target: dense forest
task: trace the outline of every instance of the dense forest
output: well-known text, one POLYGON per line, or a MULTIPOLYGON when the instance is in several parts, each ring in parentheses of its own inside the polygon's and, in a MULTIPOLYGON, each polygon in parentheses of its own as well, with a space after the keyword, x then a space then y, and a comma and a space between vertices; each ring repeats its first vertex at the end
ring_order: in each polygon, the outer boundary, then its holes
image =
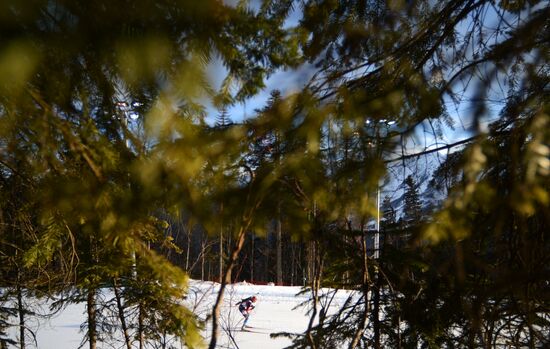
POLYGON ((30 1, 2 0, 0 12, 0 348, 40 346, 26 324, 37 315, 28 299, 54 299, 55 310, 72 303, 86 304, 85 341, 94 349, 117 331, 123 335, 125 348, 161 347, 164 336, 176 336, 185 347, 198 348, 207 344, 200 334, 206 324, 182 304, 189 278, 216 281, 222 284, 210 318, 209 349, 216 349, 220 308, 226 285, 238 281, 302 286, 310 295, 311 324, 303 334, 293 337, 293 348, 541 348, 550 346, 550 105, 550 7, 547 1, 430 0, 199 0, 36 0, 30 1), (359 294, 332 316, 327 314, 320 287, 354 290, 359 294), (245 113, 238 111, 266 91, 271 95, 265 103, 245 113), (271 84, 269 78, 284 73, 289 86, 271 84), (100 289, 112 289, 113 299, 99 297, 100 289), (18 337, 8 334, 15 326, 18 337))

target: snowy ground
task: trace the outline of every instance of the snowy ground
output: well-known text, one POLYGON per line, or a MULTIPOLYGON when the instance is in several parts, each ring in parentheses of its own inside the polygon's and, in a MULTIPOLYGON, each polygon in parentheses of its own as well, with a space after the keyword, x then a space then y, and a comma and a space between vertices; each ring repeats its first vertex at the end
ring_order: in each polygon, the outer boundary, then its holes
MULTIPOLYGON (((283 332, 302 333, 307 327, 309 319, 306 314, 307 309, 300 307, 295 309, 298 305, 308 299, 309 294, 297 295, 302 289, 298 287, 258 286, 240 283, 228 286, 225 297, 220 324, 222 328, 222 333, 218 343, 218 348, 235 348, 246 349, 275 349, 287 347, 292 341, 287 338, 270 338, 271 333, 283 332), (249 325, 255 327, 251 332, 244 332, 239 330, 242 323, 242 316, 235 305, 238 300, 255 294, 259 298, 249 321, 249 325)), ((48 320, 41 320, 36 331, 38 348, 43 349, 77 349, 81 343, 83 335, 80 331, 80 326, 85 320, 85 312, 84 303, 70 306, 56 316, 48 320)), ((208 282, 191 281, 187 304, 199 317, 204 319, 210 311, 216 296, 219 285, 214 283, 208 282)), ((342 304, 350 293, 339 291, 334 299, 333 309, 342 304)), ((98 348, 113 348, 112 345, 98 343, 98 348)), ((211 329, 208 326, 204 334, 206 343, 211 329)))

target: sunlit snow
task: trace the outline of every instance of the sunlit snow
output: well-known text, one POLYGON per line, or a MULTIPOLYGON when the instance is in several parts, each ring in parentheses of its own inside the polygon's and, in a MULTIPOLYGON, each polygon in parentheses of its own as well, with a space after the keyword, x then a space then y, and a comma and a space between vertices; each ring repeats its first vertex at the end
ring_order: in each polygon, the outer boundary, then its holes
MULTIPOLYGON (((268 349, 283 348, 291 344, 291 340, 287 338, 271 338, 270 334, 281 332, 302 333, 306 330, 309 320, 307 313, 308 308, 298 306, 310 298, 311 293, 298 294, 302 291, 302 287, 260 286, 243 283, 228 285, 225 295, 220 324, 222 330, 218 344, 218 348, 235 348, 246 349, 268 349), (255 310, 251 314, 249 325, 253 327, 250 331, 240 331, 243 319, 235 303, 251 295, 256 295, 258 299, 255 310)), ((45 349, 75 349, 81 345, 84 333, 80 331, 80 325, 85 322, 85 303, 69 306, 51 319, 43 319, 34 324, 38 348, 45 349)), ((191 280, 190 285, 190 291, 186 303, 201 319, 205 319, 211 311, 220 284, 191 280)), ((348 291, 338 291, 333 300, 332 307, 333 311, 337 309, 349 295, 348 291)), ((98 348, 106 348, 123 347, 121 342, 114 346, 110 343, 98 343, 98 348)), ((209 323, 204 332, 205 342, 208 343, 211 328, 209 323)), ((171 343, 176 348, 182 348, 180 344, 171 343)), ((35 347, 33 343, 27 342, 27 347, 35 347)), ((17 338, 16 330, 11 338, 17 338)), ((82 348, 88 348, 87 342, 82 348)))

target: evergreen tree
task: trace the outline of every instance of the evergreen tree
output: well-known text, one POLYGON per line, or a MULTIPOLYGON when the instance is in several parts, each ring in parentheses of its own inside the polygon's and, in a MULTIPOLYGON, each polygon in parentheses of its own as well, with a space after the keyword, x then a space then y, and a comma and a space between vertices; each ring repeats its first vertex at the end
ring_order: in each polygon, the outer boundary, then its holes
POLYGON ((216 119, 216 124, 215 122, 216 127, 220 127, 223 128, 228 126, 232 123, 229 116, 227 109, 227 106, 224 106, 221 110, 216 119))
POLYGON ((381 220, 380 226, 382 231, 384 235, 384 247, 385 249, 387 244, 391 245, 395 245, 395 247, 398 247, 399 237, 400 232, 398 228, 397 219, 397 213, 391 202, 390 196, 385 196, 381 206, 382 215, 381 220))
MULTIPOLYGON (((537 148, 547 155, 547 146, 540 147, 540 140, 549 138, 547 133, 524 126, 548 123, 546 96, 548 55, 539 51, 539 45, 547 46, 547 34, 527 34, 545 30, 550 9, 539 2, 500 3, 495 6, 490 1, 430 2, 349 1, 336 3, 329 1, 306 1, 300 28, 304 33, 303 50, 308 59, 321 67, 307 87, 323 107, 316 108, 306 102, 298 109, 296 121, 334 118, 338 120, 343 138, 347 138, 349 150, 359 143, 376 149, 362 154, 375 154, 387 163, 399 161, 405 164, 434 150, 411 154, 407 149, 394 149, 396 138, 403 144, 416 143, 417 131, 430 129, 436 145, 443 128, 452 124, 444 102, 448 97, 458 107, 464 105, 464 96, 476 96, 470 101, 473 137, 441 146, 439 150, 465 146, 465 156, 454 173, 464 173, 458 185, 448 182, 452 192, 419 235, 428 246, 412 246, 401 252, 401 258, 391 258, 385 270, 396 293, 391 305, 394 329, 406 328, 403 332, 388 331, 396 347, 415 346, 437 347, 476 346, 490 347, 487 338, 495 342, 496 334, 502 340, 517 330, 524 335, 523 343, 528 346, 545 345, 542 334, 547 332, 548 326, 538 333, 533 326, 525 326, 505 320, 499 323, 489 320, 495 313, 494 302, 512 301, 515 287, 530 289, 532 284, 518 277, 507 295, 488 300, 483 294, 488 275, 478 275, 475 291, 484 302, 479 303, 467 300, 471 284, 465 279, 473 269, 494 266, 494 270, 513 272, 513 268, 487 261, 476 264, 480 244, 457 243, 456 239, 479 235, 482 227, 513 219, 523 220, 548 210, 547 194, 539 202, 535 191, 545 193, 548 171, 539 171, 532 161, 540 158, 527 150, 537 148), (498 193, 503 195, 489 204, 487 200, 496 186, 480 180, 487 171, 502 175, 505 165, 492 162, 502 153, 490 139, 499 134, 497 145, 508 139, 514 170, 530 162, 531 176, 517 172, 498 193), (500 125, 483 134, 478 127, 491 108, 491 100, 496 96, 506 104, 507 115, 497 116, 500 125), (477 15, 484 11, 494 13, 500 18, 498 30, 462 31, 463 23, 472 28, 487 28, 485 19, 477 15), (506 335, 492 333, 485 338, 481 333, 480 317, 486 317, 488 328, 509 325, 515 328, 506 335), (396 131, 380 132, 382 120, 396 120, 396 131), (519 18, 521 13, 529 13, 521 24, 511 24, 505 17, 519 18), (511 208, 509 203, 516 202, 520 188, 532 188, 523 193, 521 204, 511 208), (453 336, 453 329, 468 323, 469 327, 459 334, 453 336), (500 81, 506 81, 506 88, 496 88, 500 81), (482 315, 478 312, 482 303, 487 312, 482 315), (499 207, 510 207, 505 216, 499 207), (486 40, 490 31, 494 39, 486 40), (480 83, 471 85, 472 78, 480 83)), ((295 341, 295 347, 357 347, 360 341, 373 343, 359 313, 369 310, 366 302, 358 314, 338 313, 338 319, 354 319, 348 324, 339 328, 337 320, 325 322, 295 341)), ((340 155, 342 159, 351 159, 341 177, 359 191, 361 186, 353 180, 365 167, 381 176, 381 165, 368 156, 348 152, 340 155)), ((421 201, 414 181, 408 181, 410 200, 404 222, 416 225, 422 220, 421 201)), ((536 227, 531 236, 526 224, 522 234, 530 235, 521 242, 529 246, 542 231, 536 227)), ((340 208, 352 200, 342 194, 336 205, 328 200, 330 206, 340 208)), ((327 209, 324 214, 348 219, 350 212, 340 213, 327 209)), ((489 237, 486 243, 491 255, 499 255, 489 237)), ((481 236, 494 237, 494 231, 489 228, 481 236)), ((530 304, 542 304, 534 294, 530 304)), ((330 263, 340 269, 345 261, 330 263)), ((523 317, 525 308, 518 307, 518 315, 523 317)), ((365 269, 354 263, 354 270, 365 269)), ((363 173, 363 182, 368 181, 368 175, 363 173)))
MULTIPOLYGON (((184 296, 186 276, 181 270, 172 268, 154 245, 169 245, 163 226, 152 213, 162 209, 185 208, 203 222, 213 219, 209 208, 217 195, 235 194, 244 200, 246 194, 234 192, 235 186, 213 191, 198 189, 218 187, 217 176, 210 177, 206 164, 225 164, 230 167, 242 153, 237 133, 213 137, 204 130, 204 108, 198 100, 204 97, 214 99, 218 93, 207 84, 206 69, 213 56, 218 57, 227 68, 226 91, 234 91, 227 101, 242 100, 260 90, 266 76, 279 66, 296 63, 292 42, 281 25, 288 12, 281 6, 263 8, 259 14, 241 6, 230 6, 214 0, 205 2, 164 0, 159 2, 137 1, 126 7, 106 1, 62 1, 53 5, 48 2, 19 3, 9 2, 0 4, 3 43, 0 50, 0 163, 3 171, 11 172, 20 161, 29 169, 26 173, 12 172, 37 189, 27 204, 34 209, 36 238, 21 250, 26 267, 56 266, 62 279, 47 291, 60 298, 59 307, 65 302, 87 302, 88 316, 86 336, 91 349, 106 338, 100 323, 102 301, 97 289, 111 284, 114 278, 128 279, 133 272, 147 272, 150 284, 158 286, 154 292, 140 292, 147 285, 128 280, 123 286, 133 297, 133 305, 141 309, 150 304, 153 293, 157 307, 150 307, 137 318, 141 344, 146 340, 159 340, 150 334, 168 331, 190 347, 199 346, 197 318, 173 301, 184 296), (129 118, 128 107, 141 116, 138 121, 146 130, 145 138, 137 137, 135 124, 129 118), (157 325, 149 333, 146 329, 147 320, 157 325), (132 106, 120 107, 130 100, 132 106)), ((252 202, 237 207, 255 207, 252 202)), ((229 212, 239 218, 243 214, 229 212)))
POLYGON ((422 216, 422 211, 421 202, 419 196, 417 185, 413 177, 410 175, 404 180, 405 189, 404 196, 403 219, 406 225, 410 226, 420 223, 422 216))
MULTIPOLYGON (((548 226, 548 129, 548 22, 550 7, 541 1, 360 1, 304 0, 296 14, 300 20, 286 21, 296 2, 267 0, 252 11, 243 1, 234 6, 220 1, 135 1, 129 7, 107 1, 63 1, 54 2, 5 2, 0 5, 0 165, 2 198, 13 200, 25 185, 33 188, 2 222, 14 223, 22 215, 31 224, 33 236, 19 244, 2 225, 2 244, 21 252, 24 268, 45 270, 59 277, 47 292, 65 302, 88 302, 87 338, 92 349, 106 338, 100 288, 120 283, 129 306, 130 319, 140 345, 161 343, 164 333, 178 337, 186 347, 200 347, 199 320, 174 300, 184 296, 187 275, 170 264, 161 253, 174 246, 156 212, 188 212, 207 234, 217 236, 222 225, 231 247, 224 264, 220 290, 212 312, 211 349, 216 348, 222 300, 250 230, 263 237, 269 223, 278 218, 297 240, 307 241, 305 261, 311 298, 311 317, 307 330, 293 342, 293 348, 363 347, 380 344, 382 337, 397 347, 490 347, 504 342, 532 348, 548 346, 548 226), (461 179, 445 181, 448 196, 422 228, 421 198, 413 177, 406 178, 406 200, 403 221, 417 228, 422 244, 408 246, 373 261, 368 252, 365 231, 376 211, 373 196, 389 165, 399 162, 405 166, 419 156, 461 146, 463 157, 444 172, 461 179), (218 106, 241 102, 264 88, 264 79, 278 69, 292 68, 304 60, 314 73, 303 89, 270 99, 269 105, 243 124, 220 129, 205 126, 206 98, 218 106), (326 312, 321 286, 355 289, 355 293, 337 313, 326 312), (386 306, 387 318, 374 320, 371 333, 371 293, 387 286, 393 290, 386 306), (456 110, 473 137, 442 145, 439 141, 451 125, 456 110), (216 56, 228 71, 219 92, 209 85, 206 70, 216 56), (415 153, 406 147, 416 143, 421 130, 437 146, 415 153), (505 107, 486 130, 482 128, 496 101, 505 107), (130 100, 141 118, 132 124, 122 103, 130 100), (16 178, 13 193, 6 183, 16 178), (384 274, 384 285, 374 276, 384 274), (137 126, 146 131, 138 137, 137 126)), ((17 274, 17 263, 2 264, 2 288, 17 274)), ((29 288, 38 281, 24 276, 21 286, 29 288)), ((0 308, 0 320, 12 314, 8 308, 0 308)))
POLYGON ((389 196, 385 196, 381 206, 382 215, 381 224, 381 229, 386 230, 394 225, 397 221, 396 215, 396 211, 393 206, 391 202, 391 198, 389 196))

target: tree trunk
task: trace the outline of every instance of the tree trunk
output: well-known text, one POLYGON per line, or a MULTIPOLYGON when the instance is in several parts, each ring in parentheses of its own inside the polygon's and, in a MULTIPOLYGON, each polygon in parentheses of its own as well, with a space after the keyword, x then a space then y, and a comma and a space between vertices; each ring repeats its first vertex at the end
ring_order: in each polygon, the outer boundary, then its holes
POLYGON ((306 332, 306 335, 311 348, 316 349, 319 347, 318 343, 313 336, 312 331, 313 325, 318 312, 319 298, 319 292, 321 285, 321 279, 323 263, 323 259, 320 252, 320 248, 315 248, 318 243, 316 242, 312 242, 314 252, 317 251, 316 255, 311 256, 312 260, 313 276, 311 280, 312 289, 313 307, 312 311, 306 332))
POLYGON ((127 349, 131 349, 131 339, 129 333, 128 327, 126 321, 124 309, 117 280, 116 277, 113 281, 113 287, 115 295, 117 306, 118 314, 126 346, 127 349))
POLYGON ((311 282, 312 278, 312 252, 313 248, 311 242, 307 242, 306 249, 306 281, 304 285, 311 282))
POLYGON ((277 285, 282 286, 283 281, 282 272, 282 233, 281 214, 280 201, 277 208, 278 212, 276 234, 276 281, 277 285))
POLYGON ((379 317, 380 303, 380 276, 378 272, 376 275, 376 287, 374 288, 373 307, 373 321, 374 343, 374 349, 380 349, 380 321, 379 317))
MULTIPOLYGON (((219 248, 219 280, 220 284, 223 276, 224 269, 223 271, 223 250, 224 252, 223 245, 223 238, 224 234, 223 229, 223 218, 222 221, 220 225, 219 248)), ((223 204, 222 204, 220 209, 221 211, 221 216, 223 213, 223 204)))
MULTIPOLYGON (((225 250, 228 251, 232 251, 233 249, 233 245, 232 236, 231 234, 227 234, 226 241, 227 239, 227 245, 225 250)), ((232 267, 230 271, 229 269, 228 283, 232 283, 233 281, 233 269, 232 267)), ((245 235, 243 238, 243 244, 244 246, 244 241, 246 238, 246 232, 245 235)), ((231 231, 231 227, 229 227, 228 231, 231 231)))
POLYGON ((205 245, 206 245, 204 241, 203 240, 202 248, 203 252, 201 258, 201 280, 204 281, 205 279, 204 274, 205 276, 205 254, 206 256, 205 245))
MULTIPOLYGON (((282 236, 281 197, 281 191, 278 187, 277 204, 277 216, 276 239, 276 284, 280 286, 282 285, 283 278, 282 273, 282 236)), ((280 166, 281 162, 281 156, 280 137, 278 133, 276 133, 276 148, 277 146, 276 155, 277 165, 280 166)))
POLYGON ((228 261, 224 275, 221 281, 220 289, 218 293, 216 301, 213 307, 212 320, 212 325, 211 340, 209 345, 209 349, 215 349, 217 344, 217 339, 219 335, 219 321, 221 309, 221 305, 223 301, 224 294, 226 285, 231 282, 231 271, 234 266, 240 252, 244 243, 244 242, 248 225, 247 223, 246 225, 242 226, 240 230, 237 238, 237 242, 234 247, 228 261))
POLYGON ((139 303, 138 316, 138 333, 139 349, 143 349, 144 347, 144 314, 143 303, 141 302, 139 303))
POLYGON ((18 281, 17 290, 18 309, 19 321, 20 343, 20 347, 21 349, 25 349, 26 345, 25 336, 25 311, 23 303, 23 299, 22 290, 19 283, 19 279, 18 281))
POLYGON ((96 291, 97 290, 93 289, 88 290, 87 303, 88 327, 88 333, 89 349, 96 349, 97 343, 97 323, 96 300, 96 291))
POLYGON ((295 253, 296 255, 295 246, 291 241, 290 247, 291 249, 291 262, 290 267, 291 271, 290 280, 290 286, 294 286, 296 284, 295 281, 295 257, 296 259, 295 253))
POLYGON ((250 266, 251 264, 250 273, 250 281, 254 281, 254 262, 255 258, 254 254, 255 244, 255 237, 253 234, 251 237, 251 255, 250 266))
POLYGON ((220 229, 219 244, 219 264, 218 268, 219 270, 218 279, 220 283, 223 277, 223 231, 224 230, 220 229))
POLYGON ((187 242, 186 255, 185 270, 186 272, 190 272, 189 269, 190 260, 191 244, 191 237, 192 229, 191 220, 189 220, 189 222, 187 232, 187 242))
POLYGON ((363 295, 365 303, 364 310, 363 314, 362 314, 360 323, 356 331, 353 339, 350 344, 349 349, 353 349, 357 347, 365 330, 369 314, 369 307, 370 301, 369 297, 370 279, 368 268, 368 258, 366 240, 366 236, 363 236, 362 241, 363 272, 363 283, 362 287, 363 295))

